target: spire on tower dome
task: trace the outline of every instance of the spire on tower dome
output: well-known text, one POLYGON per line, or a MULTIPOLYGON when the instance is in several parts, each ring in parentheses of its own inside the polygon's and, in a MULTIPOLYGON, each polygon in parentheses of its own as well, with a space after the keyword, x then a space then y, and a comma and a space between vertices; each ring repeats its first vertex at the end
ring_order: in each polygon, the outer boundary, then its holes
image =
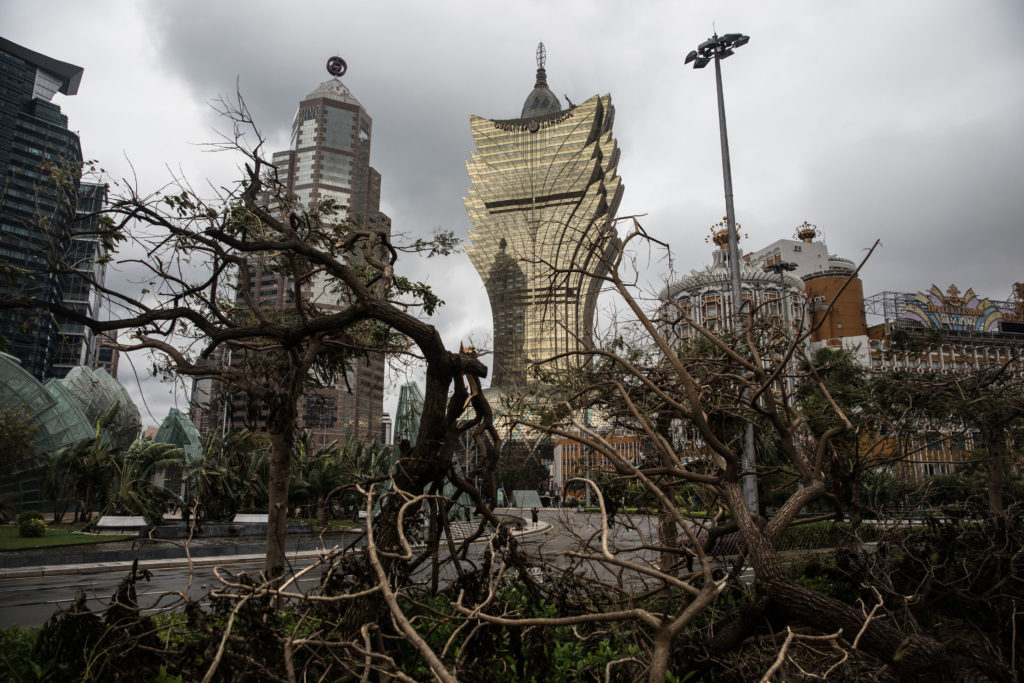
POLYGON ((524 103, 521 118, 531 118, 559 112, 561 108, 558 97, 550 90, 547 83, 545 66, 546 62, 546 50, 542 41, 538 46, 536 51, 537 69, 535 86, 524 103))

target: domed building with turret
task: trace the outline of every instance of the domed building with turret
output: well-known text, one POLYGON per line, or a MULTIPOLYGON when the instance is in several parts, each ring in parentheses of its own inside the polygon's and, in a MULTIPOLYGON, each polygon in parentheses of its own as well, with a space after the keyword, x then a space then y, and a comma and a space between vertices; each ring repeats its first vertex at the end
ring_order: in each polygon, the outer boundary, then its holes
MULTIPOLYGON (((734 315, 727 231, 724 222, 713 226, 711 240, 715 245, 710 266, 694 271, 666 287, 664 297, 666 302, 677 307, 678 312, 687 316, 695 323, 713 332, 732 329, 734 315)), ((776 273, 766 269, 759 263, 753 266, 741 251, 740 276, 743 305, 745 309, 749 306, 753 315, 781 316, 788 326, 805 328, 806 306, 803 281, 781 269, 776 273)), ((694 330, 686 324, 676 324, 673 333, 683 339, 693 338, 694 330)))

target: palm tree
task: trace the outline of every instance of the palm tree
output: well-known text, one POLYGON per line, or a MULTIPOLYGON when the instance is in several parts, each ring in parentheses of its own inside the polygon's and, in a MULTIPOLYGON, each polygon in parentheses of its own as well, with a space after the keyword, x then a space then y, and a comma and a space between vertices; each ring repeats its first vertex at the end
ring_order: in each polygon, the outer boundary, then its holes
POLYGON ((76 460, 79 456, 79 450, 70 446, 65 446, 48 454, 49 461, 42 482, 42 493, 45 499, 53 500, 53 523, 60 523, 69 506, 75 501, 76 479, 76 460))
POLYGON ((330 517, 329 500, 331 493, 341 484, 340 448, 336 442, 316 447, 312 432, 306 429, 301 435, 296 445, 294 460, 296 464, 295 475, 289 485, 290 498, 296 502, 307 502, 315 500, 315 512, 317 524, 321 529, 326 527, 330 517))
POLYGON ((326 445, 316 446, 311 432, 305 431, 298 441, 295 456, 297 476, 290 486, 290 490, 295 492, 295 502, 315 501, 317 525, 322 528, 326 527, 330 516, 332 500, 339 498, 351 504, 357 501, 353 485, 368 480, 385 478, 390 470, 392 452, 375 440, 368 444, 351 440, 341 448, 336 441, 326 445))
POLYGON ((372 480, 384 480, 389 476, 393 460, 393 453, 391 449, 381 444, 375 439, 368 444, 350 440, 341 451, 341 482, 338 486, 344 488, 342 500, 348 505, 362 506, 363 501, 355 489, 355 483, 365 483, 372 480))
POLYGON ((177 495, 164 487, 152 483, 152 477, 156 472, 173 467, 181 467, 184 462, 184 450, 175 444, 156 442, 144 439, 135 441, 124 453, 115 454, 112 460, 113 475, 111 493, 104 510, 142 515, 150 525, 160 523, 168 502, 177 499, 177 495))
POLYGON ((99 426, 96 436, 85 444, 77 453, 71 465, 71 470, 74 483, 73 487, 80 506, 80 521, 90 522, 93 508, 105 509, 114 475, 113 456, 110 440, 99 426))
POLYGON ((106 426, 112 422, 120 408, 119 404, 114 404, 108 412, 97 420, 94 435, 85 441, 59 449, 51 455, 47 475, 43 480, 44 493, 53 499, 64 504, 59 514, 55 508, 54 518, 57 522, 72 499, 78 502, 76 521, 89 522, 94 508, 105 509, 114 476, 114 465, 115 443, 106 426))
POLYGON ((266 508, 268 498, 267 487, 269 472, 267 457, 269 446, 265 435, 248 430, 242 430, 225 434, 213 433, 207 438, 203 457, 197 461, 186 463, 185 486, 185 506, 198 505, 202 517, 206 519, 228 520, 241 510, 266 508))
POLYGON ((385 477, 389 474, 392 461, 392 451, 375 439, 368 444, 350 440, 341 451, 341 457, 344 474, 352 481, 373 479, 385 477))

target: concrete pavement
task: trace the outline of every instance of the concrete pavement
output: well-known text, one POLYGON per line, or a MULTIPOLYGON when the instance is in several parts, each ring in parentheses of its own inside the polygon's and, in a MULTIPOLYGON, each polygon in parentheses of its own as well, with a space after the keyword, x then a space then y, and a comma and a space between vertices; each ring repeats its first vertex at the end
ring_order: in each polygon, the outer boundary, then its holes
MULTIPOLYGON (((106 559, 100 550, 90 561, 89 551, 81 551, 81 562, 44 563, 6 568, 0 568, 0 580, 47 576, 92 574, 127 571, 134 560, 134 556, 112 560, 106 559)), ((205 544, 192 549, 192 566, 205 566, 260 562, 265 556, 264 552, 250 552, 226 554, 202 555, 197 553, 202 547, 222 549, 231 545, 215 546, 205 544)), ((139 559, 139 568, 153 570, 188 566, 188 560, 183 550, 175 546, 163 546, 180 550, 180 556, 139 559)), ((311 541, 317 547, 292 549, 287 555, 289 561, 294 564, 316 560, 324 551, 337 547, 344 547, 344 543, 319 545, 319 541, 311 541)), ((545 533, 553 528, 551 523, 541 521, 537 523, 527 522, 522 529, 512 531, 513 536, 521 538, 545 533)), ((452 524, 453 537, 457 540, 465 539, 477 526, 477 522, 458 522, 452 524)), ((32 553, 44 562, 49 553, 32 553)), ((134 555, 140 551, 124 550, 120 552, 134 555)), ((483 537, 477 542, 483 542, 488 537, 483 537)))

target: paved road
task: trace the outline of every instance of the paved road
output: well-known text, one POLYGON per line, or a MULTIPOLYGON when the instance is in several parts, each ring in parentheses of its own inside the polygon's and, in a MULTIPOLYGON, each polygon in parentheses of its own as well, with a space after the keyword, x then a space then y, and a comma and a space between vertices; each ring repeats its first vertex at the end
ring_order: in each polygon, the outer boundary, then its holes
MULTIPOLYGON (((70 605, 79 589, 84 591, 91 607, 100 608, 108 601, 129 565, 103 573, 35 576, 0 579, 0 628, 16 624, 24 626, 40 625, 58 608, 70 605)), ((578 547, 578 537, 593 539, 592 547, 596 548, 600 540, 600 517, 596 514, 577 513, 573 510, 540 510, 540 522, 544 532, 526 534, 519 539, 529 553, 538 558, 538 564, 549 562, 557 566, 565 566, 569 560, 565 553, 578 547)), ((159 596, 168 592, 183 590, 187 582, 187 568, 180 567, 152 569, 152 580, 138 584, 140 605, 147 607, 170 606, 171 598, 159 596)), ((641 542, 641 535, 653 543, 656 538, 656 519, 644 516, 636 516, 629 519, 637 528, 631 529, 619 524, 612 528, 609 538, 612 547, 634 547, 641 542)), ((190 599, 200 599, 217 581, 213 573, 213 566, 200 566, 195 568, 193 583, 189 593, 190 599)), ((255 574, 262 568, 262 560, 250 558, 240 562, 218 557, 217 564, 235 572, 244 571, 255 574)), ((314 570, 300 580, 299 587, 305 589, 315 586, 320 574, 314 570)), ((486 545, 478 542, 470 555, 471 560, 480 561, 486 545)), ((599 567, 593 566, 596 578, 611 578, 610 574, 599 567)), ((450 568, 441 579, 450 578, 456 572, 450 568)), ((529 511, 513 513, 529 518, 529 511)), ((300 561, 295 563, 299 569, 307 565, 300 561)), ((652 560, 652 554, 646 551, 643 555, 652 560)))
MULTIPOLYGON (((85 592, 90 608, 101 609, 108 603, 121 579, 126 575, 125 571, 91 574, 76 574, 0 580, 0 629, 13 625, 30 626, 42 625, 58 608, 66 608, 71 604, 78 590, 85 592)), ((188 569, 184 567, 153 569, 151 581, 140 581, 137 585, 139 605, 153 609, 168 608, 180 602, 181 597, 164 595, 171 591, 184 591, 188 581, 188 569)), ((199 600, 215 585, 219 585, 212 566, 196 566, 188 595, 190 599, 199 600)), ((262 560, 237 563, 223 562, 216 566, 235 573, 242 571, 255 574, 262 570, 262 560)), ((312 573, 299 579, 299 588, 308 589, 317 583, 320 575, 312 573)))

